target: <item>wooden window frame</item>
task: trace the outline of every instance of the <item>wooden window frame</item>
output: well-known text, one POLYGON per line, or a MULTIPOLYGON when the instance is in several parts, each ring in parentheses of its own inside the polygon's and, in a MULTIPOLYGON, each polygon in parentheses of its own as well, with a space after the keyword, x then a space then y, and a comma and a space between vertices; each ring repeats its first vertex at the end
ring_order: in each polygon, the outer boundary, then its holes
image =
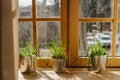
MULTIPOLYGON (((61 25, 61 37, 63 44, 66 44, 66 53, 68 57, 68 28, 67 30, 68 26, 67 22, 68 24, 68 20, 67 13, 68 15, 67 10, 67 4, 68 6, 67 0, 61 0, 61 14, 60 18, 38 18, 36 15, 36 9, 37 11, 36 6, 36 0, 32 0, 32 17, 30 18, 18 18, 19 23, 21 20, 21 22, 24 21, 31 21, 33 25, 33 42, 34 40, 33 44, 34 42, 34 47, 37 48, 38 42, 38 34, 37 27, 38 29, 37 22, 40 21, 60 21, 61 25)), ((36 64, 39 66, 37 67, 42 67, 40 66, 45 67, 51 67, 52 66, 52 62, 51 59, 41 59, 42 60, 38 60, 36 64), (47 65, 44 63, 48 63, 47 65), (49 60, 49 62, 47 61, 49 60)), ((67 66, 69 61, 69 59, 67 57, 67 66)))
POLYGON ((78 32, 79 28, 78 29, 79 25, 79 22, 110 22, 112 23, 112 27, 114 27, 114 29, 112 31, 113 35, 112 40, 112 57, 109 57, 108 59, 107 66, 110 67, 119 67, 120 65, 120 58, 119 58, 115 56, 116 50, 115 51, 116 47, 116 33, 117 23, 120 22, 120 18, 118 18, 118 0, 113 0, 114 6, 113 5, 114 10, 112 11, 113 17, 111 18, 79 18, 79 12, 78 14, 79 6, 79 0, 70 0, 70 5, 69 3, 70 7, 69 5, 70 8, 69 13, 70 13, 69 18, 69 32, 70 30, 69 34, 69 38, 70 48, 69 46, 70 54, 70 66, 72 67, 76 67, 81 66, 79 67, 83 66, 82 67, 88 66, 87 61, 87 57, 79 57, 78 54, 78 49, 79 51, 78 46, 79 42, 77 41, 79 40, 78 37, 79 36, 78 32))
MULTIPOLYGON (((61 17, 59 18, 37 18, 36 15, 36 0, 32 0, 32 18, 19 18, 18 21, 32 21, 33 25, 33 34, 34 42, 34 46, 37 47, 38 41, 38 36, 37 38, 38 33, 37 28, 38 26, 36 24, 37 21, 60 21, 61 23, 61 38, 64 44, 65 42, 66 46, 67 60, 67 66, 71 66, 69 67, 76 66, 87 66, 87 58, 85 57, 79 58, 78 55, 78 30, 79 22, 112 22, 113 24, 114 29, 112 30, 113 34, 112 43, 112 57, 108 59, 108 64, 106 64, 110 67, 113 67, 120 66, 119 63, 120 65, 120 58, 116 58, 115 55, 116 51, 115 48, 116 42, 115 44, 116 35, 116 31, 117 23, 120 22, 120 18, 118 18, 118 0, 113 0, 114 2, 114 11, 112 12, 113 14, 113 18, 79 18, 79 12, 78 14, 79 6, 79 0, 61 0, 61 17)), ((47 63, 47 59, 42 59, 37 63, 41 65, 38 66, 41 66, 46 67, 44 66, 50 67, 52 66, 52 62, 50 58, 48 65, 45 64, 46 61, 47 63)))

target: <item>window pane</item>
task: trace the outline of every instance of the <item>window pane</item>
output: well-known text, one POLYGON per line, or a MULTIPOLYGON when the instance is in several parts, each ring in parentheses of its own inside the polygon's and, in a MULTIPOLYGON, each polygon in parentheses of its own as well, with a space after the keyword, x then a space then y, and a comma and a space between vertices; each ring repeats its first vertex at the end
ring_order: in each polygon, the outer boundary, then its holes
POLYGON ((48 58, 49 57, 50 59, 51 55, 47 47, 47 43, 49 43, 52 38, 57 38, 59 41, 60 37, 60 22, 38 22, 38 39, 39 51, 39 55, 43 58, 48 58))
POLYGON ((118 0, 118 16, 120 19, 120 0, 118 0))
POLYGON ((111 8, 111 4, 113 4, 112 0, 80 0, 79 3, 80 7, 79 5, 80 8, 79 11, 81 19, 82 18, 107 18, 111 17, 111 13, 113 5, 111 8))
POLYGON ((47 18, 50 17, 60 17, 61 11, 60 13, 61 9, 60 11, 61 5, 60 0, 37 0, 37 17, 47 18))
POLYGON ((120 58, 120 24, 119 22, 117 28, 116 41, 116 56, 119 56, 120 58))
POLYGON ((24 18, 28 18, 32 17, 32 0, 18 0, 19 10, 19 17, 21 18, 26 17, 24 18))
POLYGON ((108 50, 109 54, 107 55, 111 56, 111 52, 110 54, 111 50, 111 43, 112 41, 111 32, 112 34, 111 29, 111 23, 109 22, 85 22, 87 23, 83 22, 85 23, 80 23, 79 30, 79 54, 78 55, 79 57, 83 57, 87 56, 88 49, 92 46, 95 45, 99 40, 101 42, 102 46, 108 50))
POLYGON ((25 45, 26 44, 30 42, 32 45, 33 43, 33 28, 32 30, 33 27, 32 22, 19 22, 19 45, 20 47, 24 47, 25 45))

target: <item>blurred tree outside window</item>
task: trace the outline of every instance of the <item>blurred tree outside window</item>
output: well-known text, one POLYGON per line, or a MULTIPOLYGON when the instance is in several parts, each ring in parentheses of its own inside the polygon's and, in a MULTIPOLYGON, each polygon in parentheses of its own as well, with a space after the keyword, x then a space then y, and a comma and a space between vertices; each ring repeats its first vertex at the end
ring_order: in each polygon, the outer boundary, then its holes
POLYGON ((47 55, 45 54, 44 56, 44 52, 50 53, 49 52, 46 48, 47 47, 46 43, 48 43, 51 39, 52 38, 58 37, 56 38, 60 39, 61 34, 60 29, 61 31, 60 27, 61 29, 60 24, 61 26, 59 19, 57 19, 54 21, 48 21, 48 19, 47 19, 43 22, 42 20, 36 20, 38 19, 42 19, 48 18, 52 20, 52 18, 61 18, 61 0, 36 0, 36 5, 33 5, 32 0, 18 0, 19 10, 19 45, 20 47, 24 47, 26 43, 31 43, 31 45, 34 45, 34 42, 39 43, 37 44, 40 50, 39 49, 40 53, 38 53, 44 57, 47 57, 48 53, 47 55), (35 7, 36 14, 33 12, 33 8, 35 7), (38 42, 37 39, 33 39, 36 38, 33 36, 37 36, 38 38, 38 42), (37 17, 33 17, 33 15, 37 15, 35 16, 37 17), (36 23, 35 25, 34 23, 34 19, 36 23), (37 30, 35 35, 35 29, 37 30))

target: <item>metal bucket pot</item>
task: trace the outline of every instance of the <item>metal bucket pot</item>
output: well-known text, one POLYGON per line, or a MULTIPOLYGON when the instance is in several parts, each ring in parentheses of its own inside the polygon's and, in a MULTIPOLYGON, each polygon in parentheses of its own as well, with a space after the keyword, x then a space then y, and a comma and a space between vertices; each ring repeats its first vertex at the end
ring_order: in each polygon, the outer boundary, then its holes
POLYGON ((30 72, 35 71, 35 56, 25 56, 24 62, 21 64, 20 63, 20 68, 21 72, 30 72))
POLYGON ((106 55, 102 55, 100 56, 94 56, 90 58, 91 68, 93 72, 100 73, 105 71, 106 67, 106 60, 107 56, 106 55))
POLYGON ((53 70, 56 72, 63 72, 65 69, 66 59, 52 59, 53 65, 53 70))
POLYGON ((20 69, 20 64, 23 64, 25 59, 25 56, 19 56, 19 67, 20 69))

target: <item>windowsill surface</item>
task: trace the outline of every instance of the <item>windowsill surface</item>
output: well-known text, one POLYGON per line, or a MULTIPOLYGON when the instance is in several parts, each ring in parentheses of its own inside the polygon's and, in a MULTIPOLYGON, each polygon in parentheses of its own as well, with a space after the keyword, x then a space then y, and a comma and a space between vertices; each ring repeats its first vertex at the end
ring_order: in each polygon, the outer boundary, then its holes
POLYGON ((103 73, 97 74, 90 71, 89 72, 87 68, 67 68, 66 67, 65 72, 60 73, 56 73, 51 69, 53 68, 39 68, 41 69, 37 69, 35 72, 29 73, 23 73, 22 75, 20 71, 18 71, 18 80, 119 80, 120 78, 120 68, 107 68, 105 72, 103 73))

